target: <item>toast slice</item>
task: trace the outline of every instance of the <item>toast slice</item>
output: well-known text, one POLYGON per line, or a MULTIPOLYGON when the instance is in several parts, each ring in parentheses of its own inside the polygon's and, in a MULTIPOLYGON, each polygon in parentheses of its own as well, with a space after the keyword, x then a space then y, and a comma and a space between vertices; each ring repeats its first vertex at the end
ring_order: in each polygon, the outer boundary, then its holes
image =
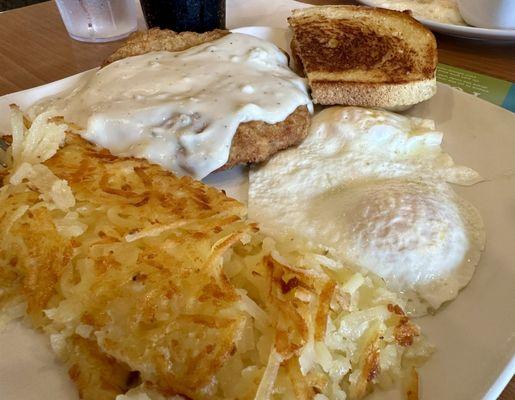
POLYGON ((322 6, 295 10, 288 20, 293 30, 292 50, 295 62, 307 77, 314 103, 326 105, 340 104, 401 110, 432 97, 436 91, 436 81, 435 74, 437 62, 436 42, 433 34, 408 13, 376 8, 356 6, 322 6))
MULTIPOLYGON (((233 139, 228 161, 220 169, 225 170, 239 164, 244 164, 261 162, 266 160, 278 151, 300 143, 307 135, 311 116, 306 106, 300 106, 284 120, 273 125, 262 121, 252 121, 240 124, 233 139)), ((171 30, 151 29, 147 31, 133 33, 126 42, 103 62, 102 67, 124 58, 143 54, 154 51, 182 51, 200 44, 216 40, 231 32, 224 30, 215 30, 204 33, 186 32, 177 33, 171 30)))

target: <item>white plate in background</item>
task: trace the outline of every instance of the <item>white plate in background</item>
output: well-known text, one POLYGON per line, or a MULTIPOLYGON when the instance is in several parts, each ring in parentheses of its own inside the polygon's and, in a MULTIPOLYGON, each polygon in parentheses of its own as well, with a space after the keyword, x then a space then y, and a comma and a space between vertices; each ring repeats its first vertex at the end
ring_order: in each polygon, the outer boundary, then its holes
MULTIPOLYGON (((505 29, 498 29, 482 28, 466 25, 460 25, 445 23, 423 18, 416 17, 416 19, 433 31, 444 34, 454 36, 472 39, 476 39, 498 41, 515 42, 515 30, 505 29)), ((376 3, 370 0, 357 0, 358 2, 368 6, 374 7, 376 3)))
MULTIPOLYGON (((437 350, 420 372, 422 400, 495 400, 515 373, 515 114, 445 85, 438 83, 438 92, 432 99, 414 107, 407 114, 435 120, 438 129, 444 132, 444 150, 450 153, 456 162, 474 168, 485 178, 485 182, 466 188, 455 189, 479 209, 483 217, 487 233, 486 248, 472 281, 460 294, 457 299, 441 309, 435 316, 416 320, 437 350)), ((52 354, 46 338, 14 321, 0 335, 0 400, 78 399, 64 369, 52 354)), ((0 133, 9 129, 9 104, 14 102, 25 108, 41 98, 72 87, 93 72, 93 70, 42 86, 0 97, 0 133)), ((207 177, 205 182, 225 189, 231 195, 246 201, 247 177, 245 168, 237 168, 207 177)), ((289 34, 287 30, 262 27, 250 27, 235 30, 270 40, 285 50, 289 50, 289 34)), ((397 393, 377 392, 369 399, 384 400, 401 399, 397 393)))

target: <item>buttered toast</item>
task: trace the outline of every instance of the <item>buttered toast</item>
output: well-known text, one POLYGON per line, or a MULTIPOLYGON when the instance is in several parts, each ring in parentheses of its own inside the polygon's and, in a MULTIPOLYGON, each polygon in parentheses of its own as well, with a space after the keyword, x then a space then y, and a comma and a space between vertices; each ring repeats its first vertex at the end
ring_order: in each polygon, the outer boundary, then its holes
POLYGON ((339 104, 386 108, 392 110, 399 110, 428 99, 436 93, 436 83, 435 74, 437 62, 436 42, 432 33, 407 13, 377 8, 354 6, 321 6, 295 10, 288 20, 293 30, 292 51, 297 66, 306 75, 314 102, 325 105, 339 104))

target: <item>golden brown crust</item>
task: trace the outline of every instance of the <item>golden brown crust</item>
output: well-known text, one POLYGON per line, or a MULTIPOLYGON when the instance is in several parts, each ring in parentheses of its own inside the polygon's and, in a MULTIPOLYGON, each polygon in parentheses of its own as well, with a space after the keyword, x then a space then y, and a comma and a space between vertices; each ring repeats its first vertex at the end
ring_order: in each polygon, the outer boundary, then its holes
POLYGON ((177 33, 171 30, 163 30, 155 28, 144 32, 140 31, 134 33, 130 35, 126 42, 103 62, 102 67, 116 61, 127 57, 139 55, 154 51, 181 51, 200 44, 218 39, 228 34, 230 31, 222 30, 215 30, 204 33, 187 32, 177 33))
POLYGON ((1 202, 0 227, 10 224, 8 209, 31 208, 10 226, 8 235, 0 235, 0 284, 29 305, 26 311, 33 326, 57 334, 61 340, 53 343, 68 366, 71 379, 75 382, 82 399, 93 400, 113 399, 130 388, 131 371, 138 371, 142 380, 157 386, 165 394, 183 394, 185 398, 204 400, 213 398, 213 379, 234 352, 248 317, 238 306, 241 297, 222 269, 222 258, 243 236, 255 231, 256 227, 244 221, 247 207, 218 190, 186 176, 179 177, 144 159, 117 157, 72 133, 67 133, 64 146, 45 162, 45 167, 71 189, 75 208, 81 208, 84 231, 78 235, 63 234, 58 227, 58 219, 71 214, 61 209, 48 210, 37 191, 21 190, 1 202), (87 329, 78 336, 74 330, 77 325, 87 329), (146 237, 145 232, 153 231, 157 227, 165 228, 146 237), (55 319, 43 311, 51 308, 55 319), (64 322, 58 315, 69 315, 64 322), (156 240, 156 244, 148 243, 146 239, 156 240), (14 273, 7 276, 6 269, 14 273))
POLYGON ((314 101, 321 104, 344 104, 393 108, 397 108, 417 103, 430 97, 434 94, 436 87, 434 80, 437 61, 436 42, 432 33, 411 17, 408 13, 389 10, 355 6, 326 6, 295 10, 288 20, 293 30, 292 51, 297 65, 303 69, 311 87, 314 101), (373 96, 377 91, 377 99, 373 96))
MULTIPOLYGON (((298 144, 306 137, 310 120, 310 115, 306 106, 300 106, 283 121, 275 124, 270 124, 260 121, 253 121, 240 124, 233 139, 228 161, 220 170, 224 170, 239 164, 244 164, 264 161, 277 152, 290 146, 298 144)), ((228 34, 230 31, 216 30, 200 34, 192 32, 177 33, 169 30, 152 29, 146 32, 137 32, 131 35, 127 41, 116 51, 104 61, 103 66, 127 57, 143 54, 152 51, 181 51, 200 44, 218 39, 228 34)))
POLYGON ((309 111, 306 106, 300 106, 283 121, 277 124, 270 124, 260 121, 254 121, 246 123, 240 125, 233 139, 229 159, 222 169, 228 169, 238 164, 255 163, 264 161, 277 152, 281 150, 300 143, 307 136, 310 117, 309 111))

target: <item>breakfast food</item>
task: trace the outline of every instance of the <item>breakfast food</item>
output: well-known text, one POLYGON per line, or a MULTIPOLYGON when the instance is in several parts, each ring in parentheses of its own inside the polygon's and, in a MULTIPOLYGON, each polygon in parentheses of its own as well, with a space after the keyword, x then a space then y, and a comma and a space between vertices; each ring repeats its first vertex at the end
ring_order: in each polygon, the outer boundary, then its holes
POLYGON ((460 25, 466 25, 460 14, 456 0, 367 0, 367 4, 372 6, 384 8, 401 11, 410 10, 415 18, 420 18, 445 23, 460 25))
POLYGON ((436 81, 435 74, 437 62, 436 42, 432 33, 406 13, 388 10, 354 6, 322 6, 296 10, 288 20, 293 30, 292 51, 296 62, 307 77, 313 101, 323 105, 332 105, 336 104, 386 108, 393 110, 405 109, 417 103, 431 98, 436 92, 436 81))
POLYGON ((419 330, 403 312, 400 300, 373 274, 358 273, 320 253, 307 251, 293 241, 281 242, 262 236, 256 225, 245 220, 245 206, 218 191, 188 177, 178 177, 142 159, 116 157, 72 133, 64 120, 42 113, 31 123, 13 106, 11 147, 0 154, 4 167, 0 167, 0 306, 2 318, 27 317, 32 325, 49 335, 52 347, 65 363, 82 399, 236 399, 360 399, 376 386, 385 387, 402 380, 412 399, 417 397, 418 380, 416 368, 431 353, 419 330))
POLYGON ((214 171, 240 164, 263 161, 279 150, 298 143, 305 137, 310 118, 311 103, 304 80, 289 69, 287 56, 272 43, 252 36, 224 31, 216 31, 200 34, 188 32, 178 34, 171 31, 151 30, 137 33, 105 62, 104 66, 74 90, 38 104, 29 112, 32 118, 45 111, 62 116, 80 126, 79 133, 88 140, 110 150, 113 154, 147 159, 181 175, 191 175, 199 180, 214 171))
POLYGON ((250 171, 249 217, 260 222, 261 230, 274 237, 285 239, 291 236, 303 236, 307 247, 328 251, 330 256, 345 264, 372 271, 385 279, 389 289, 396 291, 407 301, 406 310, 415 315, 422 315, 437 309, 445 302, 453 299, 471 279, 485 242, 483 223, 477 210, 454 192, 447 182, 468 185, 479 182, 482 178, 470 168, 455 165, 450 156, 441 151, 442 133, 436 132, 433 121, 407 117, 383 111, 349 107, 334 107, 324 110, 314 117, 309 135, 301 145, 276 155, 263 166, 250 171))

